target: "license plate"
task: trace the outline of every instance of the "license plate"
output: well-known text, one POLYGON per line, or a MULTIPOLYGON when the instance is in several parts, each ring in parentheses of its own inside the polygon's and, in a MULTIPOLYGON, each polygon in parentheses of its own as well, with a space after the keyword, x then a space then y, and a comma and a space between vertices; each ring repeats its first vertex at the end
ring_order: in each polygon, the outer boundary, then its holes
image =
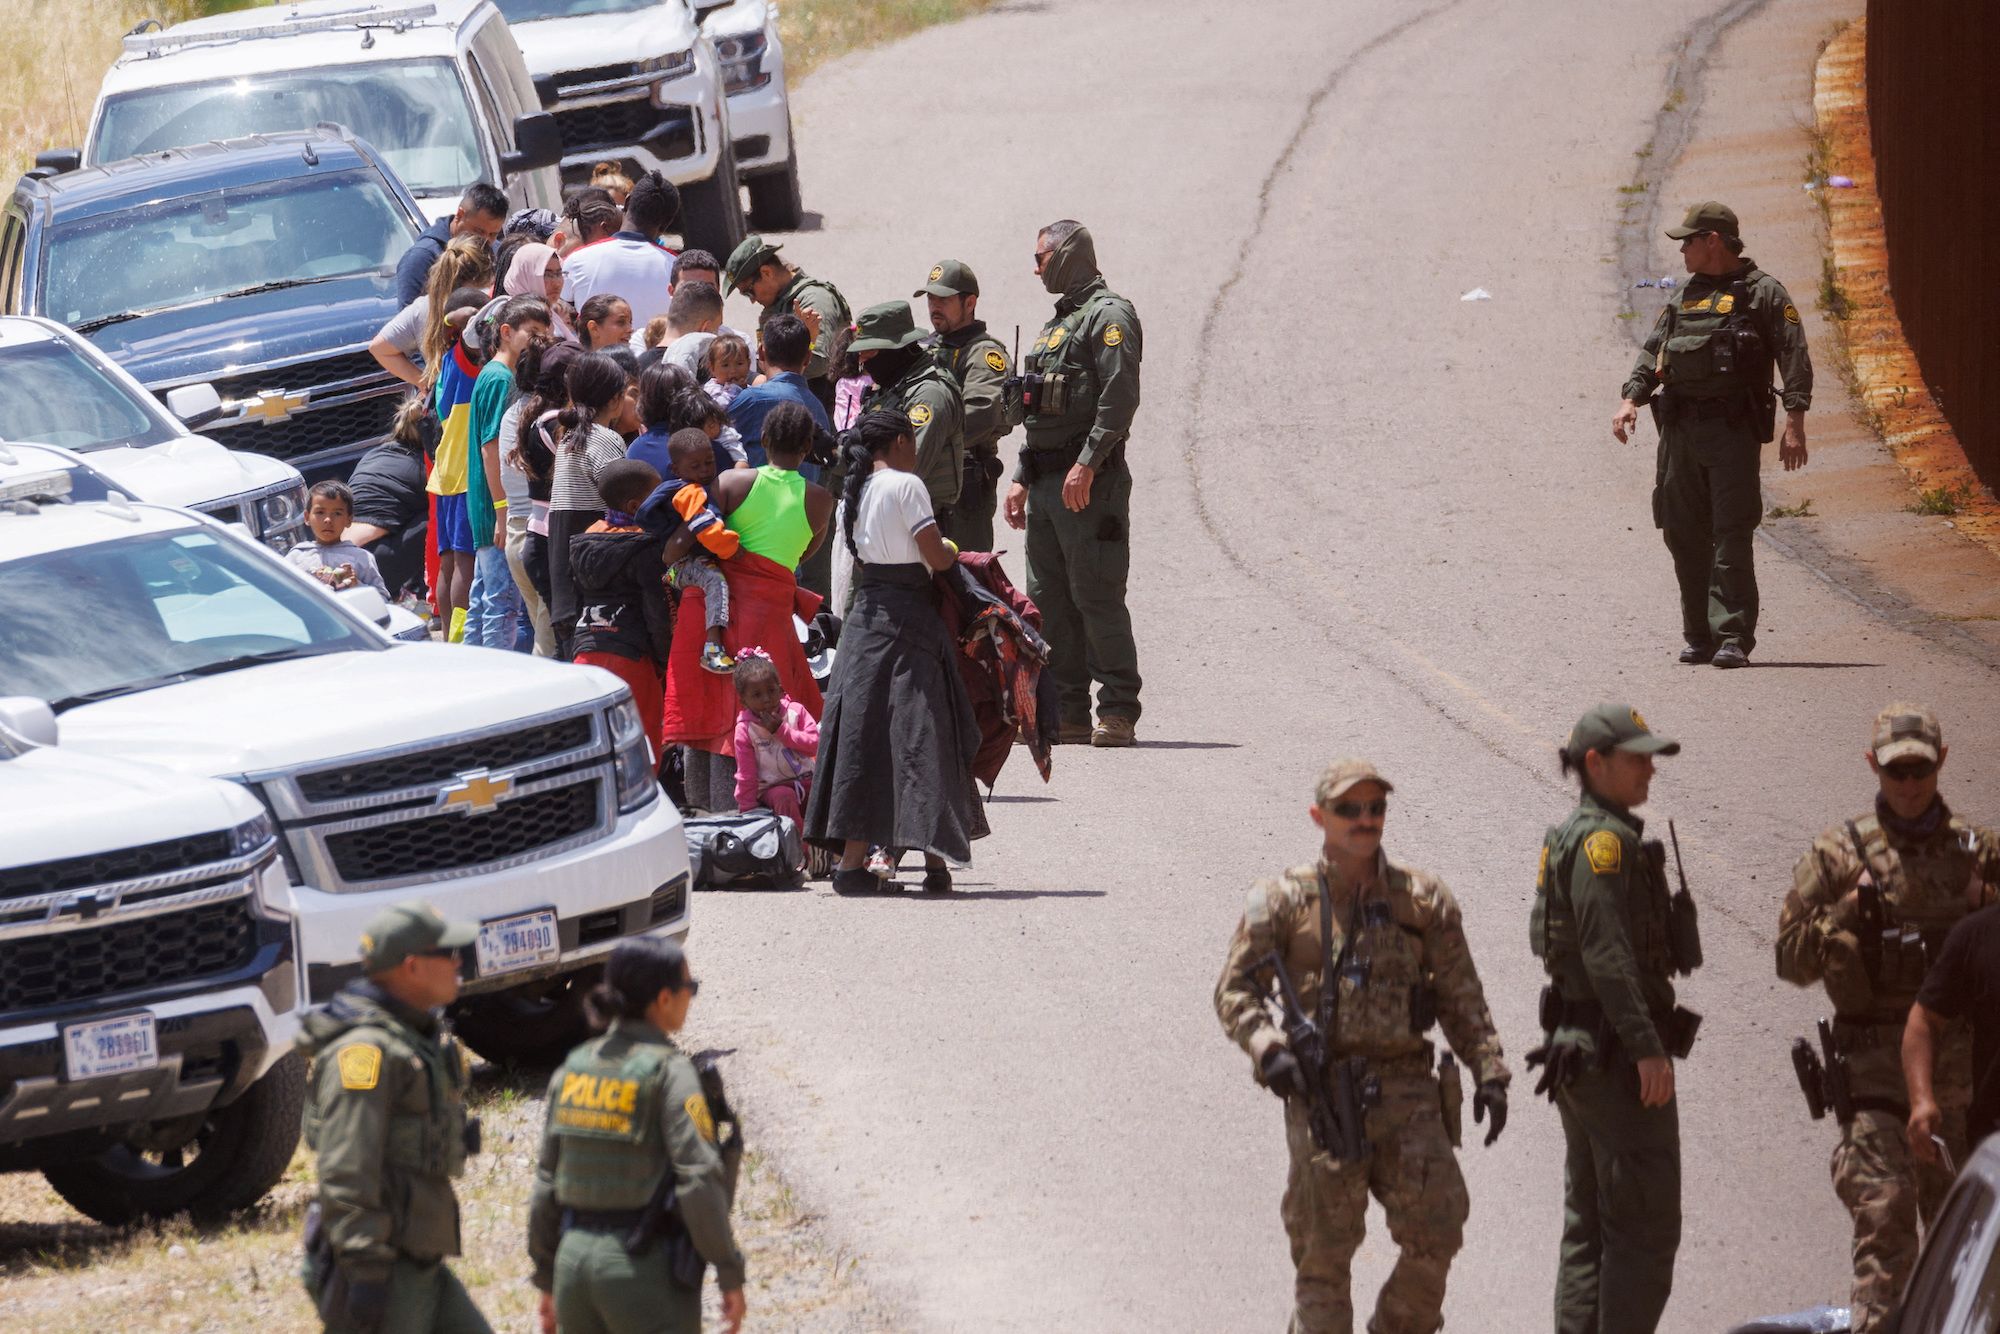
POLYGON ((159 1061, 155 1017, 147 1012, 64 1027, 63 1032, 67 1079, 74 1081, 151 1069, 159 1061))
POLYGON ((561 953, 556 913, 552 909, 531 912, 482 923, 476 945, 478 972, 483 977, 557 960, 561 953))

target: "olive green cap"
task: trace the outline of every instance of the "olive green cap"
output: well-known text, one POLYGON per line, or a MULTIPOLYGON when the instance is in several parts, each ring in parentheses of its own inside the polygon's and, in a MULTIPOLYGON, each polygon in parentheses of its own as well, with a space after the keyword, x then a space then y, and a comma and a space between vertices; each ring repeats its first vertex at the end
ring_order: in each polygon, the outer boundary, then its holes
POLYGON ((884 351, 902 348, 919 341, 925 335, 917 329, 908 303, 901 300, 874 305, 862 311, 856 322, 856 335, 847 348, 850 352, 884 351))
POLYGON ((778 245, 766 243, 760 235, 752 234, 731 251, 724 265, 723 288, 725 294, 746 288, 767 258, 775 257, 782 247, 778 245))
POLYGON ((1639 712, 1624 704, 1603 704, 1584 714, 1571 731, 1566 752, 1573 757, 1580 757, 1588 751, 1618 750, 1639 754, 1676 755, 1681 750, 1680 743, 1653 733, 1639 712))
POLYGON ((1330 805, 1354 787, 1367 781, 1378 784, 1386 791, 1393 791, 1393 786, 1372 762, 1358 758, 1344 758, 1334 762, 1321 773, 1315 788, 1315 804, 1324 807, 1330 805))
POLYGON ((1682 240, 1699 232, 1715 231, 1732 238, 1740 237, 1738 217, 1733 210, 1721 202, 1711 200, 1695 204, 1688 211, 1681 226, 1667 228, 1665 234, 1674 240, 1682 240))
POLYGON ((933 266, 928 273, 926 283, 913 293, 913 297, 937 296, 942 297, 979 295, 979 286, 975 275, 968 265, 956 260, 945 260, 933 266))
POLYGON ((447 922, 430 904, 414 901, 397 905, 380 913, 368 923, 359 941, 363 971, 372 974, 392 969, 408 957, 438 950, 462 948, 473 943, 478 933, 474 924, 447 922))
POLYGON ((1898 702, 1887 706, 1876 718, 1871 748, 1877 763, 1885 766, 1904 759, 1917 758, 1935 764, 1940 760, 1942 748, 1941 727, 1934 711, 1927 706, 1898 702))

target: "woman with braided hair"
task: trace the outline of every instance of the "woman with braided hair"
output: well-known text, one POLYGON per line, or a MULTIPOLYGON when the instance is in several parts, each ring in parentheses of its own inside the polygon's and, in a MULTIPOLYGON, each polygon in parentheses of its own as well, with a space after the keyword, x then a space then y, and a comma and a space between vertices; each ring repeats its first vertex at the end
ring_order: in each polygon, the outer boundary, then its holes
POLYGON ((989 833, 970 767, 979 745, 979 727, 955 662, 956 648, 939 613, 933 575, 954 565, 957 552, 940 534, 925 486, 915 474, 916 450, 912 425, 901 412, 867 411, 841 440, 845 475, 841 537, 857 562, 856 590, 838 642, 839 650, 821 719, 817 779, 808 796, 806 838, 840 853, 832 885, 838 894, 869 893, 883 885, 863 864, 871 845, 923 851, 925 891, 949 891, 952 881, 946 859, 969 862, 972 841, 989 833))
POLYGON ((600 353, 585 353, 573 362, 567 374, 568 405, 557 415, 557 439, 548 513, 550 619, 557 643, 557 656, 568 661, 578 608, 570 561, 570 539, 605 517, 605 507, 596 479, 606 466, 625 457, 625 442, 617 427, 631 411, 628 376, 615 360, 600 353))

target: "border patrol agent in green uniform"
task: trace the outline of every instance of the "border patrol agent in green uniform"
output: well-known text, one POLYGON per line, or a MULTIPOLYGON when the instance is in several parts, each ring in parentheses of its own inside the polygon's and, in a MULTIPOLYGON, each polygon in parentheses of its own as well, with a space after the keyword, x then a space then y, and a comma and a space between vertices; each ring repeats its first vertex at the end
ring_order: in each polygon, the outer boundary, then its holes
POLYGON ((766 243, 760 235, 751 235, 736 247, 725 262, 724 292, 741 291, 760 306, 759 327, 776 315, 790 312, 806 320, 813 333, 810 357, 803 373, 813 390, 830 412, 833 401, 832 376, 839 370, 836 362, 853 316, 846 300, 832 283, 808 275, 779 257, 781 246, 766 243))
POLYGON ((1039 334, 1008 394, 1008 421, 1026 425, 1026 439, 1005 503, 1006 522, 1027 532, 1028 592, 1041 611, 1060 700, 1059 741, 1109 747, 1134 745, 1141 683, 1126 594, 1130 555, 1129 513, 1132 477, 1123 455, 1140 399, 1141 329, 1133 304, 1110 290, 1099 270, 1090 232, 1073 220, 1061 220, 1037 234, 1036 271, 1046 289, 1058 297, 1054 317, 1039 334), (1090 726, 1092 680, 1098 684, 1097 726, 1090 726))
POLYGON ((437 1011, 459 994, 459 951, 475 939, 475 926, 447 922, 425 903, 405 903, 372 919, 360 941, 365 978, 346 985, 330 1003, 307 1014, 298 1044, 314 1058, 304 1136, 318 1155, 319 1193, 308 1214, 303 1277, 327 1330, 355 1334, 490 1334, 490 1326, 443 1260, 461 1252, 458 1204, 451 1183, 477 1148, 478 1124, 465 1115, 464 1096, 471 1060, 441 1026, 437 1011))
POLYGON ((1563 771, 1581 775, 1582 796, 1573 813, 1545 835, 1530 925, 1531 946, 1551 977, 1540 1001, 1544 1043, 1526 1055, 1527 1066, 1545 1068, 1535 1090, 1557 1103, 1566 1141, 1565 1218, 1554 1304, 1556 1334, 1651 1334, 1669 1297, 1680 1234, 1680 1144, 1672 1058, 1686 1056, 1699 1018, 1675 1005, 1671 974, 1698 966, 1700 950, 1692 910, 1670 901, 1659 841, 1642 841, 1644 822, 1632 811, 1647 800, 1655 756, 1678 754, 1679 744, 1652 733, 1639 713, 1623 705, 1602 705, 1578 720, 1561 755, 1563 771))
POLYGON ((1684 639, 1680 662, 1730 668, 1745 666, 1754 645, 1759 610, 1752 537, 1762 515, 1758 446, 1774 438, 1773 364, 1780 374, 1786 420, 1779 458, 1788 472, 1807 463, 1804 415, 1809 406, 1814 376, 1798 312, 1782 284, 1742 256, 1737 216, 1729 207, 1711 200, 1692 207, 1682 224, 1665 232, 1680 243, 1690 279, 1665 305, 1627 382, 1612 427, 1617 440, 1629 439, 1641 403, 1652 402, 1659 434, 1653 513, 1672 557, 1680 593, 1684 639))
POLYGON ((921 344, 922 337, 906 301, 893 301, 872 306, 861 313, 850 348, 877 386, 863 402, 863 411, 888 410, 904 414, 913 429, 917 453, 916 474, 925 484, 942 537, 955 539, 954 517, 964 472, 964 409, 957 383, 921 344))
POLYGON ((588 998, 591 1017, 610 1031, 574 1049, 551 1077, 546 1100, 546 1120, 530 1207, 528 1246, 546 1328, 552 1318, 566 1334, 693 1334, 701 1329, 701 1287, 706 1264, 715 1265, 726 1328, 734 1334, 744 1317, 745 1262, 729 1223, 742 1143, 716 1073, 700 1071, 674 1042, 699 987, 678 944, 669 940, 641 936, 619 943, 607 963, 604 982, 588 998), (718 1123, 730 1132, 718 1142, 718 1123))
POLYGON ((1004 387, 1013 367, 1005 346, 975 314, 980 289, 975 273, 961 261, 947 259, 931 267, 925 284, 912 295, 927 299, 930 322, 937 336, 925 344, 935 360, 958 384, 963 405, 964 471, 950 536, 963 551, 991 551, 994 546, 994 521, 1003 467, 998 458, 998 441, 1012 429, 1006 414, 1004 387))

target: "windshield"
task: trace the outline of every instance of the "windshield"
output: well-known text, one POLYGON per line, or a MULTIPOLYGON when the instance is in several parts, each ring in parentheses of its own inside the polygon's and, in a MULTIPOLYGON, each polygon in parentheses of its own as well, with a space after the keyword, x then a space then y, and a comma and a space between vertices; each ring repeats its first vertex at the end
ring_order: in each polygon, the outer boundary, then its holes
POLYGON ((65 341, 50 340, 0 349, 0 440, 35 442, 81 451, 126 445, 147 446, 177 438, 178 432, 152 405, 65 341))
POLYGON ((0 639, 0 695, 33 695, 62 707, 280 658, 376 647, 320 596, 257 553, 209 532, 191 531, 145 536, 18 559, 0 567, 0 624, 9 628, 0 639))
POLYGON ((498 0, 498 6, 508 22, 514 24, 544 19, 633 12, 653 8, 661 4, 664 0, 498 0))
POLYGON ((169 85, 115 95, 105 100, 91 152, 90 165, 148 152, 258 133, 311 129, 323 121, 340 124, 375 147, 414 195, 456 193, 485 176, 472 110, 452 61, 440 58, 281 71, 215 82, 169 85))
POLYGON ((290 285, 356 274, 389 273, 416 236, 414 227, 374 172, 357 169, 212 191, 163 200, 56 225, 48 242, 42 313, 77 328, 105 318, 188 305, 278 283, 290 285))

